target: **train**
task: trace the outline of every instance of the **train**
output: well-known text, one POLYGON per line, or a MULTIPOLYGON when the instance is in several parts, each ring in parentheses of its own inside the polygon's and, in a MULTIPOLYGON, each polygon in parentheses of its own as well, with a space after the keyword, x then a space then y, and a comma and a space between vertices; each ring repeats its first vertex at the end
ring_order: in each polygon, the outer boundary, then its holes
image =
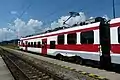
POLYGON ((77 62, 83 63, 85 59, 86 60, 90 60, 98 62, 101 67, 101 68, 110 69, 112 64, 120 65, 120 18, 116 18, 108 20, 102 17, 96 17, 96 18, 84 21, 85 22, 80 22, 80 23, 73 26, 67 27, 61 27, 51 30, 35 35, 28 36, 20 38, 20 40, 18 43, 19 48, 25 51, 29 51, 44 55, 50 55, 58 58, 67 57, 69 58, 70 57, 74 58, 77 62))

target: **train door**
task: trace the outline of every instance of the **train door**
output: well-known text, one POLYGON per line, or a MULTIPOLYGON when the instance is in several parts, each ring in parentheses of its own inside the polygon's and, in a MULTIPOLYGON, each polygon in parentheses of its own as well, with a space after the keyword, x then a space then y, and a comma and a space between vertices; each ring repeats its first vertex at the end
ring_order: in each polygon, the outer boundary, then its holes
POLYGON ((100 56, 100 62, 101 68, 108 69, 112 68, 111 67, 111 59, 110 52, 111 48, 110 41, 110 26, 109 22, 104 19, 104 18, 99 17, 95 19, 100 21, 99 31, 100 35, 100 40, 101 52, 102 54, 100 56))
POLYGON ((47 39, 42 39, 42 53, 43 55, 47 54, 47 39))
POLYGON ((23 48, 23 41, 22 39, 20 43, 23 48))
POLYGON ((25 51, 27 51, 27 43, 29 42, 25 41, 25 51))

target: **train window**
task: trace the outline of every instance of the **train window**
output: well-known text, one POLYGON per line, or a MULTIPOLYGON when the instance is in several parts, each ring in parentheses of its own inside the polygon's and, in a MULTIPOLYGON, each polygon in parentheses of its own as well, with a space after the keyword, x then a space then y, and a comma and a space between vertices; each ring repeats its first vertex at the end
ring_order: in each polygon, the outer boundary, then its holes
POLYGON ((55 49, 55 41, 50 41, 50 49, 55 49))
POLYGON ((29 41, 30 45, 29 47, 31 47, 31 41, 30 43, 29 41))
POLYGON ((34 42, 34 47, 36 47, 36 42, 34 42))
POLYGON ((120 27, 118 27, 118 43, 120 43, 120 27))
POLYGON ((80 38, 81 40, 80 39, 81 43, 82 44, 93 44, 94 42, 94 32, 92 31, 88 31, 86 32, 81 32, 80 38))
POLYGON ((31 47, 33 47, 33 42, 31 42, 31 47))
POLYGON ((41 42, 38 42, 38 48, 41 48, 41 42))
POLYGON ((30 42, 28 42, 28 47, 30 47, 30 42))
POLYGON ((64 35, 58 35, 57 42, 58 40, 58 44, 64 44, 64 35))
POLYGON ((70 44, 76 44, 76 37, 77 39, 76 33, 71 33, 73 34, 68 34, 67 37, 67 43, 70 44))

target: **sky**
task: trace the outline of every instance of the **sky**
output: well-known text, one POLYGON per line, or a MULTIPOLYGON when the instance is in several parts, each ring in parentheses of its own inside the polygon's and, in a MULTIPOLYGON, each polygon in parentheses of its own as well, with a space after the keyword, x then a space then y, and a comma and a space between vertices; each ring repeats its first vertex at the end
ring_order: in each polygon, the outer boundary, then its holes
MULTIPOLYGON (((69 12, 73 11, 81 13, 80 14, 80 16, 75 17, 71 19, 67 22, 69 25, 73 25, 73 24, 93 17, 97 17, 99 16, 104 17, 102 16, 109 18, 109 19, 113 18, 112 9, 112 1, 114 0, 0 0, 0 36, 0 41, 9 40, 17 38, 19 38, 22 36, 24 36, 44 31, 48 29, 58 27, 63 25, 63 21, 67 19, 69 16, 69 12)), ((119 12, 120 6, 120 0, 115 0, 115 3, 116 17, 120 17, 120 10, 119 12)))

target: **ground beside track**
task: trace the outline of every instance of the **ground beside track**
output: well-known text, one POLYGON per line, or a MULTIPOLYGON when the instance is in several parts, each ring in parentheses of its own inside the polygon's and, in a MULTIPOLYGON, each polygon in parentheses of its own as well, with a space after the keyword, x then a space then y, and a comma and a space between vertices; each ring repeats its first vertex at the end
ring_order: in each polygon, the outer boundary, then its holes
POLYGON ((15 50, 9 49, 11 52, 11 50, 17 52, 21 53, 22 55, 25 54, 23 55, 28 55, 36 58, 39 59, 53 63, 56 65, 62 66, 63 67, 68 68, 72 70, 79 71, 83 71, 80 73, 84 74, 91 73, 93 74, 89 74, 89 76, 96 77, 94 74, 101 76, 103 77, 98 77, 101 79, 105 77, 111 80, 119 80, 120 78, 120 74, 113 72, 106 71, 104 70, 100 70, 96 68, 93 68, 79 65, 66 62, 53 59, 44 57, 42 56, 40 56, 28 53, 15 50))
POLYGON ((14 79, 11 73, 4 62, 0 54, 0 80, 14 80, 14 79))
POLYGON ((26 61, 14 54, 2 49, 3 50, 0 50, 2 57, 7 65, 7 66, 13 75, 15 79, 16 80, 61 80, 63 79, 56 77, 58 76, 50 76, 44 72, 46 71, 45 69, 43 72, 43 70, 39 68, 40 69, 37 68, 33 65, 29 63, 29 60, 28 63, 26 59, 26 61))
MULTIPOLYGON (((54 74, 60 77, 60 78, 64 78, 61 80, 98 80, 101 78, 97 78, 97 75, 96 77, 92 77, 93 75, 88 74, 84 72, 85 73, 76 71, 74 69, 70 69, 66 67, 58 65, 45 61, 31 57, 24 54, 19 54, 18 52, 14 52, 14 54, 16 54, 20 57, 24 59, 27 59, 25 60, 32 64, 36 64, 36 67, 38 67, 44 70, 49 72, 50 73, 54 74)), ((100 79, 103 80, 108 80, 104 78, 105 79, 100 79)), ((12 53, 13 53, 13 51, 9 51, 12 53)))

